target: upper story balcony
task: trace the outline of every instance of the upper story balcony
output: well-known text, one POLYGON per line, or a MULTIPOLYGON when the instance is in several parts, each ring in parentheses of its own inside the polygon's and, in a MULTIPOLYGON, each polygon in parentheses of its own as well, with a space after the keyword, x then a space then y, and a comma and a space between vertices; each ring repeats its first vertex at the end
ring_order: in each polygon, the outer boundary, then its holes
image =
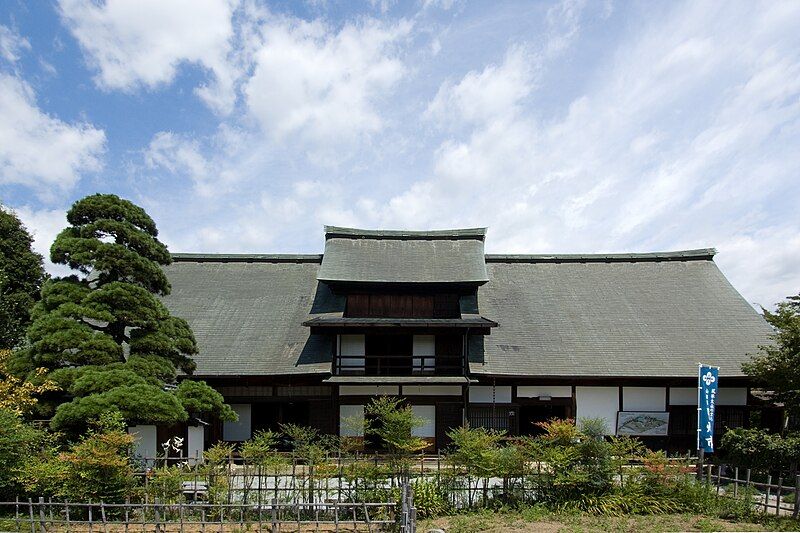
POLYGON ((394 334, 346 334, 337 336, 336 349, 333 359, 332 374, 346 376, 461 376, 465 374, 464 355, 464 334, 417 335, 396 333, 394 334))

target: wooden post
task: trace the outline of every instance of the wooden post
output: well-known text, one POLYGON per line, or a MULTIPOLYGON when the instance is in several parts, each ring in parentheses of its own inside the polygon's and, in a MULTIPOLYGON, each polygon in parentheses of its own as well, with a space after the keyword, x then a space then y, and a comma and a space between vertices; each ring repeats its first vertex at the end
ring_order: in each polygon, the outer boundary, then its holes
POLYGON ((206 509, 205 504, 201 504, 201 533, 205 533, 206 519, 206 509))
POLYGON ((44 497, 39 497, 38 502, 39 513, 40 531, 45 532, 47 531, 47 527, 45 514, 44 503, 44 497))
POLYGON ((129 513, 130 497, 126 496, 125 504, 124 509, 124 522, 125 520, 124 529, 124 533, 128 533, 129 529, 129 513))
POLYGON ((277 533, 278 530, 277 499, 273 498, 271 501, 271 533, 277 533))
POLYGON ((33 510, 33 505, 32 500, 28 497, 29 515, 31 533, 36 533, 36 529, 33 510))
POLYGON ((160 514, 158 505, 159 501, 159 499, 158 498, 154 498, 154 517, 155 529, 156 533, 160 533, 161 529, 160 524, 160 514))
POLYGON ((103 500, 102 499, 100 503, 101 505, 101 518, 103 525, 103 529, 104 533, 107 533, 107 526, 105 509, 103 500))
POLYGON ((735 478, 734 483, 734 497, 738 496, 739 473, 739 468, 738 466, 734 468, 734 474, 735 478))
POLYGON ((69 533, 71 528, 70 527, 70 519, 69 502, 65 500, 65 509, 66 529, 67 533, 69 533))
POLYGON ((718 497, 720 493, 721 483, 721 469, 722 465, 718 465, 717 474, 716 493, 718 497))
POLYGON ((338 502, 333 502, 334 510, 334 518, 335 532, 338 533, 339 531, 339 517, 338 506, 338 502))
POLYGON ((19 496, 15 496, 15 520, 16 530, 17 532, 21 532, 21 524, 19 512, 19 496))
POLYGON ((184 502, 180 501, 178 502, 179 510, 180 532, 184 533, 184 508, 183 503, 184 502))
POLYGON ((768 510, 769 504, 769 500, 771 492, 772 477, 770 474, 768 477, 767 483, 767 487, 764 504, 764 512, 766 513, 768 510))
POLYGON ((798 514, 800 511, 800 474, 795 475, 795 484, 794 495, 795 497, 794 502, 794 506, 792 516, 795 520, 798 518, 798 514))
POLYGON ((89 522, 88 525, 88 529, 90 533, 93 531, 93 508, 91 500, 91 498, 88 503, 88 518, 89 522))
POLYGON ((368 529, 368 533, 372 533, 372 527, 367 506, 365 501, 363 504, 363 510, 365 515, 365 519, 368 529))

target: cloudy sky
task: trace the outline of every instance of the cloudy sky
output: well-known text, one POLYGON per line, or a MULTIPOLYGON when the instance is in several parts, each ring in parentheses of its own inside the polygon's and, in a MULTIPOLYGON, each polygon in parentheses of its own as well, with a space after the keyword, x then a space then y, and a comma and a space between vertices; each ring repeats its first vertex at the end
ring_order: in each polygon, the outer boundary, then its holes
POLYGON ((414 229, 489 226, 487 251, 513 253, 654 251, 716 246, 718 265, 749 302, 769 306, 800 287, 800 2, 580 2, 468 2, 459 0, 258 2, 254 0, 64 0, 41 2, 6 0, 0 6, 0 201, 21 215, 43 253, 65 223, 64 211, 75 199, 96 192, 114 192, 147 208, 173 252, 321 252, 323 224, 414 229))

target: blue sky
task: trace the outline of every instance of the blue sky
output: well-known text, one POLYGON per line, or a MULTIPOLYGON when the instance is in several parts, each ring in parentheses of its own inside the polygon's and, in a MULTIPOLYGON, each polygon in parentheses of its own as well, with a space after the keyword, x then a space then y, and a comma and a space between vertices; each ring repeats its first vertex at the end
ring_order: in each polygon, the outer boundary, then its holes
POLYGON ((458 0, 261 2, 252 0, 64 0, 41 2, 6 0, 0 10, 0 202, 16 211, 35 235, 37 248, 44 253, 65 222, 63 213, 74 200, 95 192, 114 192, 144 206, 157 222, 163 239, 174 252, 321 252, 323 224, 410 229, 489 226, 488 251, 510 253, 653 251, 716 246, 718 265, 749 302, 768 306, 800 288, 800 2, 741 2, 467 2, 458 0))

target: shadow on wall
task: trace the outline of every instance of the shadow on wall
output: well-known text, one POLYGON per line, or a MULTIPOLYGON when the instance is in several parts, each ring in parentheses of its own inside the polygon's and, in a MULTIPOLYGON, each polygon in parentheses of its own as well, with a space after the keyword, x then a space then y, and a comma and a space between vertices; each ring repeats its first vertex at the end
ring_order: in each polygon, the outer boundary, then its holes
MULTIPOLYGON (((306 342, 302 344, 295 366, 326 363, 332 363, 333 349, 333 336, 329 335, 310 334, 306 342)), ((346 301, 344 296, 334 294, 327 284, 318 281, 309 315, 315 315, 333 313, 343 313, 346 301)), ((287 346, 287 350, 294 351, 300 346, 287 346)), ((295 355, 290 353, 289 357, 295 355)))

